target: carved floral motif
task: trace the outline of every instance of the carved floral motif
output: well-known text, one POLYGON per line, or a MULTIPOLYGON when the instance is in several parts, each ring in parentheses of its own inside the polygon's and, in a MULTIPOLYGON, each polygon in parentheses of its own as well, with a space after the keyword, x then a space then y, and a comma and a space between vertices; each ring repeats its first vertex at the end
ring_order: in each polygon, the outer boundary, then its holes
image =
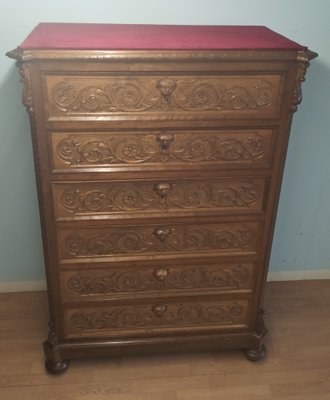
POLYGON ((237 225, 234 227, 224 227, 217 225, 193 225, 191 226, 162 226, 154 227, 146 226, 128 227, 124 229, 120 228, 110 228, 105 232, 101 232, 97 233, 85 231, 77 231, 67 235, 64 239, 64 248, 67 253, 75 257, 98 256, 155 252, 199 251, 208 250, 226 250, 241 249, 255 245, 257 233, 251 226, 245 225, 237 225))
POLYGON ((133 269, 129 270, 125 269, 89 274, 79 272, 69 278, 67 285, 68 289, 80 295, 93 295, 124 292, 135 292, 155 290, 213 288, 238 288, 251 281, 251 271, 243 265, 239 265, 220 266, 213 265, 199 266, 193 266, 185 269, 172 267, 166 267, 151 269, 133 269))
POLYGON ((153 327, 182 326, 194 324, 232 324, 244 321, 246 309, 243 305, 237 302, 229 302, 223 305, 191 304, 182 304, 168 305, 160 304, 152 307, 148 306, 135 306, 119 307, 113 308, 108 311, 80 312, 73 313, 70 318, 70 323, 73 327, 82 331, 89 331, 109 329, 142 328, 153 327))
POLYGON ((106 112, 112 113, 121 112, 162 111, 187 111, 194 112, 218 110, 216 111, 256 110, 269 107, 272 103, 275 91, 273 85, 265 79, 252 78, 238 84, 226 82, 226 78, 214 78, 184 79, 164 78, 159 80, 155 79, 109 79, 109 83, 105 85, 98 85, 94 82, 86 87, 78 81, 67 79, 58 82, 51 88, 51 100, 57 107, 65 113, 106 112))
POLYGON ((225 137, 214 134, 197 135, 173 134, 167 132, 153 135, 107 135, 105 139, 98 138, 87 140, 69 137, 61 140, 57 146, 57 153, 60 159, 71 166, 82 165, 99 165, 134 164, 160 162, 164 163, 183 162, 202 162, 223 161, 227 162, 240 161, 254 161, 263 157, 268 147, 266 138, 256 133, 252 133, 238 137, 225 137))
POLYGON ((252 181, 232 182, 227 184, 216 181, 206 182, 199 182, 189 181, 182 183, 170 183, 166 182, 157 184, 153 183, 132 183, 110 184, 85 190, 81 187, 72 187, 64 192, 61 197, 61 205, 67 210, 73 213, 108 212, 172 209, 212 208, 247 207, 253 206, 259 199, 261 190, 257 183, 252 181))

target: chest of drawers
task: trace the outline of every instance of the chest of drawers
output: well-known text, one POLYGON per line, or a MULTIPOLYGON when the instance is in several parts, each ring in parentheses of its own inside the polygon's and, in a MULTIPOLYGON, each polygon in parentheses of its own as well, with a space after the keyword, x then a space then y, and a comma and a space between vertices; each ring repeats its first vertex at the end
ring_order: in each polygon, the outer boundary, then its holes
POLYGON ((301 100, 301 86, 309 61, 317 54, 263 27, 184 27, 63 24, 40 24, 19 48, 7 54, 17 60, 24 88, 22 100, 30 115, 36 169, 50 308, 49 336, 44 344, 47 370, 56 373, 66 369, 70 358, 139 353, 233 348, 244 349, 249 360, 258 360, 266 354, 263 339, 265 332, 261 307, 286 151, 292 116, 301 100))

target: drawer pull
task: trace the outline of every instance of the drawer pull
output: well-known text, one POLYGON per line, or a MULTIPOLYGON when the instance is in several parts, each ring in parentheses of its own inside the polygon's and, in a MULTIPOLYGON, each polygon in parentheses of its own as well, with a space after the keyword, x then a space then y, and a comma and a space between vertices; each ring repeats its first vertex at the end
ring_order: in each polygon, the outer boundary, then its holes
POLYGON ((169 154, 169 151, 171 143, 174 139, 174 138, 173 134, 165 131, 158 135, 157 140, 159 142, 160 148, 161 153, 163 157, 162 158, 162 162, 166 162, 169 154))
POLYGON ((163 280, 168 276, 169 272, 167 269, 163 268, 158 268, 160 269, 156 269, 153 273, 156 278, 161 281, 165 281, 163 280))
POLYGON ((167 306, 165 305, 156 305, 152 307, 152 310, 154 314, 158 317, 161 317, 163 313, 165 313, 167 310, 167 306))
POLYGON ((163 79, 158 81, 156 86, 159 91, 161 95, 161 99, 164 109, 167 110, 171 100, 171 96, 174 91, 175 90, 177 85, 176 81, 166 78, 168 79, 163 79))
POLYGON ((165 198, 172 189, 173 189, 174 185, 175 184, 165 183, 160 183, 156 185, 155 185, 154 189, 157 194, 162 198, 165 198))
POLYGON ((172 230, 172 228, 164 227, 158 227, 154 230, 154 234, 157 239, 161 241, 165 241, 170 235, 172 230))

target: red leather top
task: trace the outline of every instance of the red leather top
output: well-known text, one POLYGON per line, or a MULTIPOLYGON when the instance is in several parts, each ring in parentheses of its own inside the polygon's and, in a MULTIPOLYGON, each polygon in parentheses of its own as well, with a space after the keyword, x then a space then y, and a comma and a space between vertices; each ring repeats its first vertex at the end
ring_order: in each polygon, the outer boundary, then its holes
POLYGON ((67 49, 112 50, 185 50, 258 49, 305 50, 306 48, 263 26, 199 26, 177 25, 139 25, 67 23, 40 23, 31 33, 21 45, 21 49, 67 49))

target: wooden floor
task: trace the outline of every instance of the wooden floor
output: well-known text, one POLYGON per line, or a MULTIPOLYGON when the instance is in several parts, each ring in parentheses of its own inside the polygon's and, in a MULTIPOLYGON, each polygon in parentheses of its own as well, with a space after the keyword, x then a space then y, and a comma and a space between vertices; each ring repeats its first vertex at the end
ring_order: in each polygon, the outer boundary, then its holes
POLYGON ((270 399, 293 400, 330 400, 330 280, 322 281, 276 282, 268 284, 265 303, 265 307, 269 313, 266 322, 270 332, 267 336, 268 358, 258 363, 251 363, 238 351, 211 353, 200 353, 97 360, 73 361, 65 374, 60 376, 51 376, 44 372, 41 344, 47 333, 47 313, 46 296, 44 292, 0 294, 0 400, 7 400, 102 400, 251 400, 266 400, 270 399))

